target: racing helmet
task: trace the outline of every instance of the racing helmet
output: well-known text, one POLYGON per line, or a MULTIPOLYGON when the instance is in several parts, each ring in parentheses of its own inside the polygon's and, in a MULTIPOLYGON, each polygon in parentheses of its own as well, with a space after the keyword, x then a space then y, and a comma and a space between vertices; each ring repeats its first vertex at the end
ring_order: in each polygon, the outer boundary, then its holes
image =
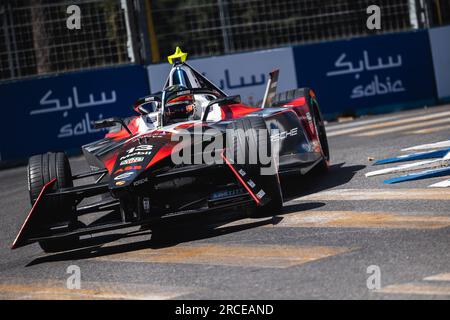
MULTIPOLYGON (((165 106, 164 113, 164 117, 166 125, 167 124, 191 120, 193 117, 195 109, 194 96, 189 94, 175 97, 167 102, 165 106)), ((187 90, 187 87, 177 84, 166 88, 166 92, 187 90)))

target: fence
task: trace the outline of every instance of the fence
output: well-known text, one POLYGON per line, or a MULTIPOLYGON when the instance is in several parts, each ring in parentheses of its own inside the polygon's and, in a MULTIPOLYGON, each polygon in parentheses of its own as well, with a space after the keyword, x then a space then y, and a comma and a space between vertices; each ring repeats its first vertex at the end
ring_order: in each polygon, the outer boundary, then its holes
POLYGON ((378 0, 377 5, 381 7, 382 30, 370 30, 366 29, 367 7, 374 3, 370 0, 160 0, 155 1, 147 0, 17 0, 0 3, 0 81, 11 79, 134 62, 158 62, 180 44, 192 57, 198 57, 272 48, 373 34, 409 30, 450 23, 450 0, 378 0), (66 26, 67 6, 77 4, 81 10, 81 30, 69 30, 66 26))
POLYGON ((370 30, 366 28, 367 14, 366 9, 375 2, 368 0, 280 0, 276 1, 266 0, 210 0, 184 1, 160 0, 152 2, 152 11, 159 55, 164 55, 171 51, 175 45, 182 45, 193 56, 205 56, 271 48, 291 45, 346 38, 371 34, 392 32, 422 28, 441 23, 450 22, 450 18, 444 10, 450 6, 450 0, 380 0, 375 3, 381 8, 382 30, 370 30))
POLYGON ((70 30, 66 27, 67 13, 67 7, 75 1, 21 0, 16 1, 6 1, 0 4, 0 19, 2 27, 0 33, 0 80, 20 78, 32 75, 38 75, 126 63, 131 61, 128 53, 127 40, 126 18, 120 1, 111 0, 107 1, 91 0, 76 1, 82 12, 82 28, 78 30, 70 30))

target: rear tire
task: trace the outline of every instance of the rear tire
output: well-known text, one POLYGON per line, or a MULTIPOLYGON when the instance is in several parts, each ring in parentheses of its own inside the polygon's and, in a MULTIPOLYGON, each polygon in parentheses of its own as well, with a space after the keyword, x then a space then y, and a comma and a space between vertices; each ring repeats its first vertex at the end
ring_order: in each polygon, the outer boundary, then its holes
POLYGON ((238 154, 245 154, 244 164, 245 170, 260 177, 261 187, 271 199, 270 202, 263 206, 258 206, 251 216, 256 217, 278 214, 281 210, 283 205, 283 198, 278 173, 267 175, 261 175, 260 170, 259 159, 257 164, 250 164, 250 150, 258 150, 259 155, 259 148, 264 144, 268 154, 272 154, 270 135, 263 117, 245 117, 232 122, 227 129, 232 129, 232 137, 227 137, 227 139, 234 139, 233 159, 239 159, 238 154), (266 134, 260 135, 258 130, 265 130, 266 134))
POLYGON ((322 116, 315 100, 313 100, 313 104, 311 107, 313 114, 314 127, 319 140, 320 145, 323 158, 322 162, 318 166, 319 172, 326 172, 329 170, 330 154, 327 136, 324 122, 322 116))
MULTIPOLYGON (((34 205, 43 187, 52 180, 56 179, 52 189, 54 191, 64 188, 72 187, 73 183, 70 165, 67 156, 63 152, 52 153, 50 152, 45 154, 32 156, 29 160, 27 170, 29 194, 31 205, 34 205)), ((73 212, 75 204, 73 201, 64 201, 62 197, 55 197, 46 200, 45 216, 42 221, 41 230, 44 234, 50 231, 49 228, 54 226, 68 225, 70 229, 78 223, 73 212)), ((62 240, 52 240, 40 241, 39 244, 45 252, 51 252, 62 251, 74 245, 79 239, 77 236, 62 240)))

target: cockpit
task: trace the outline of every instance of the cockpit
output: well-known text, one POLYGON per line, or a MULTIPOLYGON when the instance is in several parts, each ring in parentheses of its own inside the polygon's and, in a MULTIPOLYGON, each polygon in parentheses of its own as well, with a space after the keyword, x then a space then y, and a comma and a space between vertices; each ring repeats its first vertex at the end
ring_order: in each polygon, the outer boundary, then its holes
MULTIPOLYGON (((148 115, 160 113, 161 123, 159 124, 163 126, 175 123, 203 119, 208 121, 219 120, 221 116, 220 107, 212 105, 211 102, 215 100, 227 97, 225 93, 192 67, 184 62, 186 55, 178 47, 176 53, 168 58, 172 66, 162 91, 147 97, 139 100, 135 106, 135 110, 140 113, 148 115), (207 113, 206 118, 204 119, 205 113, 207 113)), ((154 115, 152 119, 158 118, 154 115)))

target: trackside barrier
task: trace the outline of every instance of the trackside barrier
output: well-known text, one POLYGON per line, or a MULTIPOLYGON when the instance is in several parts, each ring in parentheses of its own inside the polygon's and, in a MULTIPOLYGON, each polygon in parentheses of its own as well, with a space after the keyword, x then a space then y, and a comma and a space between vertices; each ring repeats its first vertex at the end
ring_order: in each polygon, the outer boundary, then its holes
POLYGON ((23 159, 31 155, 45 152, 49 150, 68 150, 78 148, 82 145, 102 137, 105 133, 92 127, 92 121, 113 116, 128 116, 134 113, 131 107, 137 98, 148 94, 148 79, 144 67, 133 65, 101 69, 84 72, 77 72, 38 78, 0 83, 0 100, 2 105, 3 119, 0 129, 0 162, 12 160, 23 159))
MULTIPOLYGON (((269 50, 197 59, 188 59, 190 64, 231 95, 241 94, 244 102, 256 105, 262 98, 268 73, 277 67, 281 71, 278 83, 278 92, 305 86, 314 88, 319 100, 322 111, 327 119, 346 112, 360 114, 377 113, 434 104, 438 101, 450 101, 450 26, 433 29, 380 35, 269 50)), ((112 116, 128 116, 132 114, 131 106, 137 98, 162 89, 170 69, 168 62, 145 67, 133 65, 79 72, 0 83, 0 101, 3 107, 3 122, 0 128, 0 162, 19 159, 49 150, 70 150, 102 137, 104 133, 93 128, 90 123, 95 120, 112 116)))
POLYGON ((428 31, 418 31, 379 35, 340 41, 335 41, 309 45, 298 46, 294 48, 297 78, 299 86, 310 86, 316 89, 321 108, 328 117, 342 113, 349 112, 358 114, 377 113, 432 104, 436 102, 434 74, 428 35, 428 31))
MULTIPOLYGON (((196 68, 227 92, 233 95, 240 94, 245 102, 256 104, 264 94, 266 75, 276 67, 281 70, 278 85, 278 92, 304 86, 314 88, 318 96, 322 111, 327 118, 348 112, 359 114, 370 113, 377 113, 432 104, 436 102, 436 90, 428 31, 419 31, 388 34, 365 37, 285 48, 198 59, 188 59, 190 64, 196 68)), ((161 90, 171 66, 167 63, 148 66, 150 86, 152 91, 161 90)))
POLYGON ((429 30, 431 48, 433 59, 434 71, 436 79, 437 93, 439 99, 443 102, 450 102, 450 26, 445 27, 435 28, 429 30))

